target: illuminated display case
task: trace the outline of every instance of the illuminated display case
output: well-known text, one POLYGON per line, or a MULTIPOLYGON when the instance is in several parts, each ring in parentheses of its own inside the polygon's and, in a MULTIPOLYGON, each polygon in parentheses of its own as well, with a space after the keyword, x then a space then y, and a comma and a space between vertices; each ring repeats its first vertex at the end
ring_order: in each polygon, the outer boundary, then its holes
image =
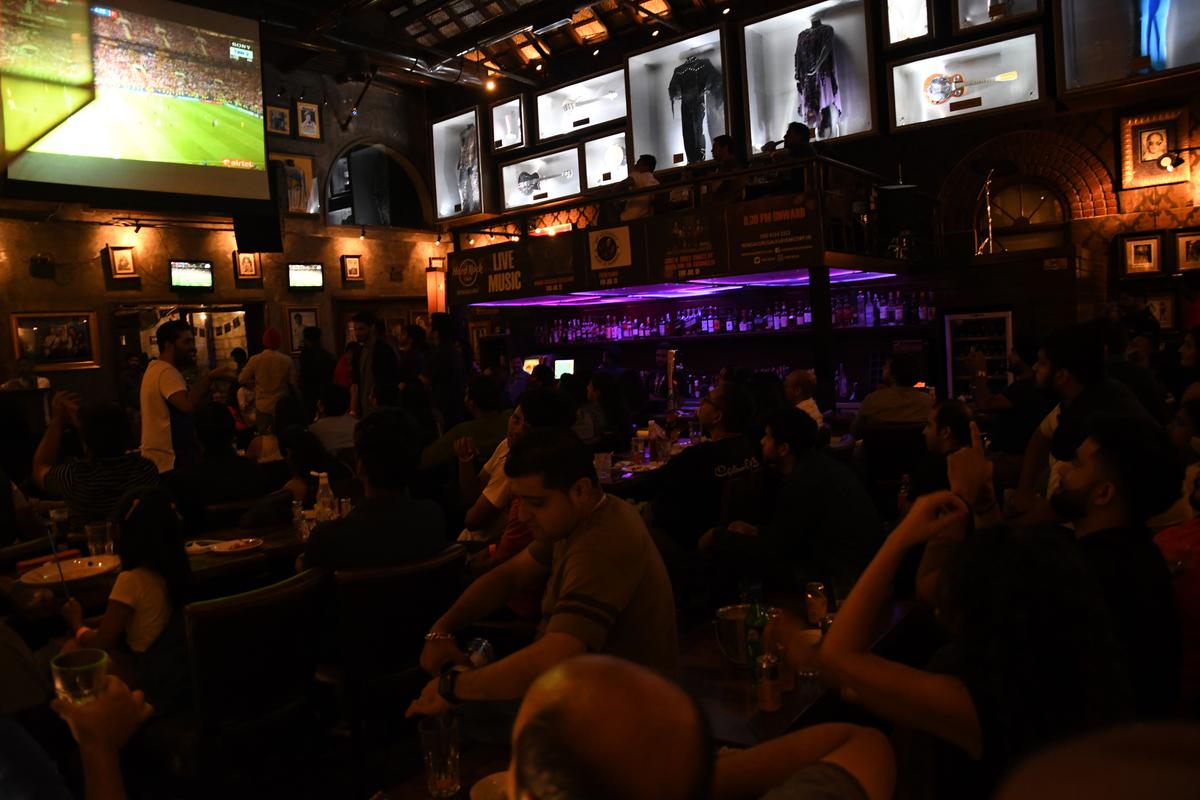
POLYGON ((630 149, 639 155, 648 154, 656 157, 658 170, 680 167, 709 159, 712 138, 725 133, 728 128, 724 71, 723 44, 719 30, 713 30, 627 58, 631 131, 630 149))
POLYGON ((1036 32, 1027 32, 1007 39, 991 41, 893 65, 889 69, 892 99, 892 118, 894 127, 899 128, 947 120, 969 115, 1038 101, 1042 97, 1040 37, 1036 32))
POLYGON ((928 0, 886 0, 883 4, 885 43, 890 46, 931 37, 934 31, 932 11, 928 0))
POLYGON ((501 178, 504 195, 505 210, 556 200, 577 194, 582 190, 579 166, 579 148, 573 147, 569 149, 532 157, 505 165, 501 169, 501 178))
POLYGON ((1018 19, 1023 19, 1042 12, 1041 0, 954 0, 953 16, 956 33, 972 31, 982 26, 1005 23, 1018 19))
POLYGON ((628 151, 626 145, 626 134, 621 132, 612 135, 588 141, 583 144, 586 186, 590 189, 608 186, 624 181, 628 175, 628 151))
POLYGON ((623 71, 616 70, 546 92, 537 96, 538 137, 542 141, 626 117, 626 89, 623 71))
POLYGON ((744 52, 751 153, 759 153, 767 142, 782 140, 788 124, 797 120, 809 126, 813 140, 831 139, 873 130, 871 67, 865 11, 863 0, 827 0, 747 24, 744 29, 744 52))
POLYGON ((482 212, 479 136, 476 110, 473 109, 434 123, 432 127, 433 149, 433 166, 438 219, 482 212))
POLYGON ((525 145, 525 133, 523 99, 519 95, 511 99, 494 105, 491 109, 491 118, 492 126, 491 131, 493 151, 498 151, 517 148, 525 145))
POLYGON ((1071 90, 1128 80, 1200 63, 1200 3, 1193 0, 1061 0, 1058 29, 1062 38, 1062 55, 1065 89, 1071 90))

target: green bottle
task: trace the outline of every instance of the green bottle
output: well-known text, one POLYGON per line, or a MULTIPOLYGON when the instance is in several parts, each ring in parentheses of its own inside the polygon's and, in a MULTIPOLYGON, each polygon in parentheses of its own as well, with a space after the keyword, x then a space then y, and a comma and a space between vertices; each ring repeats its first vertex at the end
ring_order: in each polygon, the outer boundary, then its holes
POLYGON ((749 592, 749 607, 745 621, 745 634, 747 650, 748 662, 752 669, 764 651, 764 639, 765 629, 768 623, 768 609, 762 602, 761 586, 752 586, 749 592))

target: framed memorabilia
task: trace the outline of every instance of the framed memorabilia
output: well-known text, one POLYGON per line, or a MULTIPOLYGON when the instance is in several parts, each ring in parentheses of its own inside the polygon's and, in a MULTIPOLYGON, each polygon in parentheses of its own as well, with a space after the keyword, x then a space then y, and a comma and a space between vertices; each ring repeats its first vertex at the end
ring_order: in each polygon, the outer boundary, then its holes
POLYGON ((1160 328, 1168 330, 1175 328, 1175 296, 1171 294, 1147 294, 1147 305, 1159 324, 1160 328))
POLYGON ((297 135, 300 138, 318 140, 322 138, 321 133, 320 104, 301 101, 296 101, 297 135))
POLYGON ((273 134, 287 136, 291 136, 291 114, 290 109, 281 106, 265 105, 266 119, 266 129, 269 134, 273 134))
POLYGON ((956 34, 971 32, 984 26, 1002 24, 1029 17, 1041 13, 1041 0, 954 0, 952 17, 956 34))
POLYGON ((616 70, 556 88, 536 96, 536 105, 539 141, 573 133, 621 118, 626 117, 626 92, 624 71, 616 70))
POLYGON ((106 249, 111 278, 116 279, 138 278, 134 260, 134 247, 116 247, 110 245, 106 249))
POLYGON ((577 194, 581 191, 579 152, 577 146, 558 152, 537 156, 502 166, 501 173, 505 210, 555 200, 577 194))
POLYGON ((619 183, 627 178, 629 169, 626 133, 623 131, 604 137, 587 141, 583 145, 584 157, 584 171, 587 188, 591 189, 608 186, 619 183))
POLYGON ((39 371, 52 371, 99 368, 99 333, 96 312, 24 312, 11 314, 12 337, 15 359, 31 358, 39 371))
POLYGON ((907 43, 931 37, 934 32, 933 17, 930 0, 885 0, 883 7, 886 37, 885 46, 889 47, 902 43, 907 43))
POLYGON ((471 322, 468 329, 471 351, 477 363, 480 358, 480 351, 482 340, 490 334, 491 327, 491 323, 487 321, 481 322, 471 322))
POLYGON ((1200 269, 1200 233, 1176 234, 1177 256, 1177 268, 1182 271, 1200 269))
POLYGON ((480 166, 479 135, 476 110, 472 109, 433 123, 431 130, 433 159, 434 186, 438 219, 479 213, 483 210, 480 166))
POLYGON ((1058 0, 1056 25, 1061 41, 1061 67, 1066 91, 1096 88, 1107 85, 1135 83, 1168 71, 1182 71, 1200 62, 1200 4, 1181 0, 1058 0))
POLYGON ((233 260, 235 268, 235 277, 240 280, 254 280, 262 278, 260 255, 256 253, 233 251, 233 260))
POLYGON ((491 108, 493 151, 499 151, 523 146, 525 142, 524 109, 523 97, 519 95, 508 100, 495 104, 491 108))
POLYGON ((342 255, 341 260, 343 281, 354 282, 360 282, 364 280, 362 272, 361 259, 361 255, 342 255))
POLYGON ((1124 255, 1124 275, 1155 274, 1161 272, 1160 249, 1160 238, 1157 234, 1152 236, 1133 236, 1123 239, 1124 255))
POLYGON ((269 160, 280 162, 284 170, 287 195, 287 212, 292 213, 319 213, 319 197, 315 182, 314 159, 309 156, 272 152, 268 156, 269 160))
POLYGON ((304 329, 308 327, 318 327, 318 311, 316 307, 286 306, 285 311, 288 323, 290 352, 299 353, 302 349, 304 329))
POLYGON ((1190 181, 1190 162, 1185 157, 1180 166, 1174 166, 1172 156, 1187 145, 1188 117, 1186 109, 1181 109, 1121 119, 1122 189, 1135 189, 1190 181))

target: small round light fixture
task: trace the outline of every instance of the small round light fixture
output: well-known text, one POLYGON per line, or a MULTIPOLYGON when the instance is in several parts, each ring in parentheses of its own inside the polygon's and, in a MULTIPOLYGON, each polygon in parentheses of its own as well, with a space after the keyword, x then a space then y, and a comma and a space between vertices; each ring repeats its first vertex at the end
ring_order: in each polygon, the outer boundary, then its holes
POLYGON ((1177 152, 1168 152, 1158 160, 1159 166, 1167 172, 1172 172, 1177 168, 1184 164, 1184 160, 1181 154, 1177 152))
POLYGON ((651 33, 652 38, 657 38, 660 34, 660 30, 658 29, 654 29, 651 33))
POLYGON ((592 54, 594 57, 599 55, 600 53, 600 49, 599 48, 595 49, 594 49, 592 54))
POLYGON ((730 7, 727 7, 722 10, 722 15, 727 15, 730 13, 731 9, 730 7))
POLYGON ((540 72, 543 70, 543 66, 545 66, 541 63, 537 63, 539 64, 536 64, 535 69, 536 71, 540 72))
POLYGON ((364 225, 360 227, 360 234, 359 239, 361 240, 365 239, 365 225, 364 225))
POLYGON ((494 80, 488 79, 485 83, 485 89, 490 92, 495 90, 496 84, 494 80))

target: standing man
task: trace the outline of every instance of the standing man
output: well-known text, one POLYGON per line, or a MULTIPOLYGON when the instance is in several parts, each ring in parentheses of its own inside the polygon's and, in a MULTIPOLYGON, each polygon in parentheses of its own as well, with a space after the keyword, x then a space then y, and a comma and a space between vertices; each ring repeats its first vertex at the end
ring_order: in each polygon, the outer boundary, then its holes
POLYGON ((283 337, 277 328, 269 327, 263 334, 262 343, 265 350, 251 357, 239 375, 240 382, 254 389, 257 428, 260 433, 273 431, 275 410, 278 400, 296 385, 295 367, 291 358, 279 352, 283 337))
MULTIPOLYGON (((659 185, 659 181, 655 178, 656 160, 653 155, 642 155, 637 160, 629 173, 627 181, 629 190, 643 189, 659 185)), ((651 216, 655 194, 639 194, 626 200, 624 209, 620 215, 621 221, 626 221, 651 216)))
POLYGON ((318 402, 327 386, 331 384, 337 360, 322 344, 322 332, 318 327, 310 326, 303 329, 302 338, 303 344, 299 359, 299 383, 307 419, 312 420, 315 416, 318 402))
POLYGON ((171 320, 159 326, 155 334, 160 356, 148 365, 140 386, 141 426, 141 451, 144 457, 154 462, 160 474, 198 461, 191 415, 195 406, 206 397, 213 380, 237 381, 237 377, 231 369, 219 368, 203 374, 189 390, 181 371, 195 366, 197 352, 194 332, 190 325, 181 320, 171 320))
POLYGON ((352 391, 352 409, 361 420, 377 407, 398 405, 399 399, 399 368, 396 352, 388 342, 381 322, 371 312, 358 312, 351 318, 355 339, 362 345, 355 358, 354 371, 355 387, 352 391))

